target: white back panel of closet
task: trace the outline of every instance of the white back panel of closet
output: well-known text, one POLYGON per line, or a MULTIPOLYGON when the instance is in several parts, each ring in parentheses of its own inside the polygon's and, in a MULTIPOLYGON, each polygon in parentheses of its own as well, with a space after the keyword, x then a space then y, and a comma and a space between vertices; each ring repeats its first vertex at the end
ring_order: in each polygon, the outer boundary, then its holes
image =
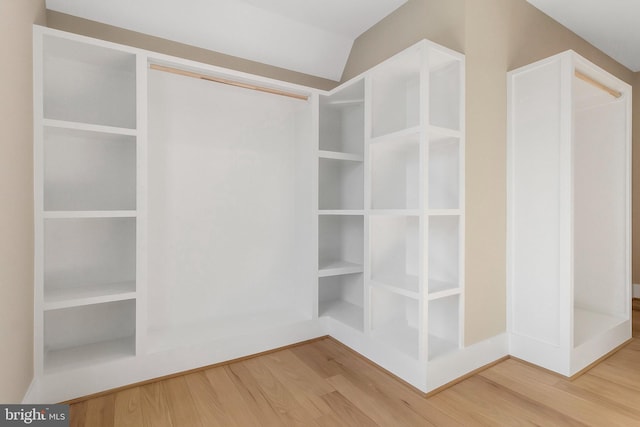
POLYGON ((574 92, 574 212, 574 303, 576 307, 602 314, 621 317, 626 316, 629 302, 627 297, 629 282, 627 275, 626 218, 627 210, 626 195, 628 191, 626 139, 626 102, 615 98, 600 89, 574 78, 573 88, 574 92))
POLYGON ((311 170, 311 103, 303 101, 151 70, 149 76, 149 326, 154 330, 218 319, 229 319, 228 327, 234 327, 232 318, 240 319, 246 315, 292 312, 311 318, 309 286, 313 245, 310 228, 314 196, 307 179, 300 179, 300 173, 311 170))

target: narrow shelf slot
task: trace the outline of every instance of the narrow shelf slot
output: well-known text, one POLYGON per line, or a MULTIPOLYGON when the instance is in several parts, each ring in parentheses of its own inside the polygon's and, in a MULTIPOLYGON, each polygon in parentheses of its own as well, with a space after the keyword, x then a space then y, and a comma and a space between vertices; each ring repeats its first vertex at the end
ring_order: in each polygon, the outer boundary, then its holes
POLYGON ((364 197, 363 193, 364 181, 364 166, 362 162, 357 162, 324 158, 319 158, 319 199, 318 204, 320 209, 363 209, 364 205, 364 197))
POLYGON ((51 119, 132 129, 136 128, 136 54, 75 41, 60 37, 45 35, 44 40, 43 77, 44 118, 51 119))
POLYGON ((136 286, 135 281, 128 281, 126 282, 99 284, 89 284, 84 286, 66 287, 49 287, 45 289, 44 298, 44 309, 49 310, 114 301, 130 299, 135 298, 136 286))
POLYGON ((431 125, 454 130, 460 130, 461 117, 462 63, 459 59, 437 50, 429 50, 429 124, 431 125))
POLYGON ((459 349, 460 333, 460 322, 459 318, 460 314, 460 298, 457 294, 452 296, 430 301, 428 303, 428 359, 432 360, 459 349))
POLYGON ((362 156, 364 139, 364 80, 359 80, 345 88, 341 88, 330 96, 320 96, 319 143, 320 150, 327 151, 339 152, 362 156))
POLYGON ((319 269, 322 270, 331 265, 363 265, 363 250, 364 216, 356 216, 338 215, 336 216, 320 216, 318 221, 319 223, 319 257, 318 261, 319 269))
POLYGON ((330 317, 338 321, 362 332, 364 329, 364 297, 363 278, 362 274, 347 274, 339 276, 325 277, 319 279, 318 290, 319 294, 318 299, 319 303, 318 312, 320 317, 330 317))
POLYGON ((460 206, 461 184, 460 173, 461 154, 460 139, 453 137, 431 137, 429 140, 428 185, 428 209, 458 209, 460 206))
POLYGON ((398 216, 390 217, 372 217, 370 218, 371 266, 371 279, 376 282, 412 292, 419 292, 420 255, 419 240, 419 218, 398 216))
POLYGON ((83 366, 88 366, 121 358, 135 355, 135 300, 128 300, 46 311, 44 315, 44 364, 45 372, 52 372, 64 369, 71 369, 83 366))
POLYGON ((99 125, 61 120, 49 119, 43 119, 43 126, 50 128, 57 128, 72 131, 82 131, 107 134, 115 135, 136 136, 138 131, 135 129, 110 126, 99 125))
POLYGON ((44 209, 50 211, 71 211, 136 210, 136 174, 137 169, 135 137, 131 136, 52 127, 46 127, 44 131, 44 209))
POLYGON ((458 289, 460 286, 460 221, 458 216, 435 216, 428 219, 428 293, 431 294, 449 290, 458 289))
POLYGON ((420 95, 420 74, 423 58, 423 49, 415 48, 406 51, 385 62, 384 67, 377 68, 372 74, 372 136, 376 137, 420 125, 421 110, 420 95))
POLYGON ((58 293, 67 288, 70 293, 79 292, 81 287, 93 284, 98 285, 116 283, 131 283, 135 281, 136 273, 136 218, 78 218, 76 219, 46 219, 44 226, 44 292, 46 296, 51 289, 58 293))
POLYGON ((415 359, 419 358, 419 303, 417 300, 393 293, 384 289, 374 288, 372 292, 372 337, 387 344, 393 348, 415 359))
POLYGON ((339 275, 355 273, 363 273, 363 265, 344 261, 340 260, 336 261, 324 260, 324 263, 319 265, 319 277, 323 277, 339 275))
POLYGON ((364 160, 363 155, 359 154, 346 153, 340 152, 323 150, 319 150, 318 154, 319 158, 341 160, 359 162, 363 162, 364 160))
POLYGON ((419 134, 413 134, 403 138, 383 144, 371 144, 371 197, 372 209, 418 209, 420 205, 421 182, 420 177, 420 151, 419 134))

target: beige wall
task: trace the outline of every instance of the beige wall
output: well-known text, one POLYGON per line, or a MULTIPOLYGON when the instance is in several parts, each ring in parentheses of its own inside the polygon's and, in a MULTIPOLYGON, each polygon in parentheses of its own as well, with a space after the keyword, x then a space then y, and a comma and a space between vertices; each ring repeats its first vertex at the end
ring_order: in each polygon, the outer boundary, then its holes
POLYGON ((2 207, 0 211, 0 343, 0 403, 20 403, 32 379, 33 373, 33 183, 32 154, 32 23, 45 24, 45 9, 44 0, 0 0, 0 50, 3 54, 3 61, 0 70, 0 115, 2 122, 0 129, 0 194, 2 207))
POLYGON ((49 27, 117 43, 205 63, 298 84, 328 90, 338 85, 335 81, 325 79, 232 56, 144 34, 96 22, 49 10, 47 10, 47 23, 49 27))
MULTIPOLYGON (((465 340, 468 345, 505 331, 506 321, 506 71, 571 48, 625 81, 640 83, 640 78, 565 28, 522 0, 410 0, 405 5, 365 33, 356 40, 343 77, 347 79, 358 74, 422 38, 429 39, 466 54, 466 240, 466 300, 465 340)), ((636 265, 636 281, 640 281, 640 265, 636 265)))

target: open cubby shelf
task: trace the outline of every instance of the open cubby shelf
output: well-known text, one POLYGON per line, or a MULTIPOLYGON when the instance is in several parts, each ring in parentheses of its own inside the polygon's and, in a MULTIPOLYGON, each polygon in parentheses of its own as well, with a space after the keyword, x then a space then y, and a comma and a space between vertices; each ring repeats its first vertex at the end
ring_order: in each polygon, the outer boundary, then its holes
POLYGON ((329 277, 324 277, 320 278, 318 283, 319 299, 319 317, 327 316, 360 331, 364 331, 364 287, 362 274, 345 274, 329 277))

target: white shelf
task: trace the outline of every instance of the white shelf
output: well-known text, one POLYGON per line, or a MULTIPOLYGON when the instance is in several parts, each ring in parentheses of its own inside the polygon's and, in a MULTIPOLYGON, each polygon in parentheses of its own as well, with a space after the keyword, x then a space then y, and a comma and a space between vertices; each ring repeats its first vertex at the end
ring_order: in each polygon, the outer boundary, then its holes
POLYGON ((319 317, 330 317, 361 332, 364 330, 364 312, 362 307, 342 300, 335 300, 331 301, 320 302, 319 307, 319 317))
POLYGON ((459 294, 461 293, 461 289, 458 283, 454 282, 448 282, 434 279, 430 279, 428 282, 428 299, 433 300, 459 294))
POLYGON ((95 124, 79 122, 51 119, 43 119, 43 126, 53 128, 91 132, 127 136, 136 136, 138 132, 136 129, 118 127, 114 126, 97 125, 95 124))
POLYGON ((462 138, 462 131, 455 129, 451 129, 443 127, 430 125, 428 128, 428 135, 430 139, 434 139, 449 138, 462 138))
POLYGON ((458 216, 462 215, 462 210, 460 209, 428 209, 426 213, 430 216, 458 216))
POLYGON ((369 214, 373 217, 381 218, 388 217, 415 217, 420 216, 420 210, 416 209, 372 209, 369 214))
POLYGON ((364 210, 360 209, 351 210, 349 209, 323 209, 318 211, 318 215, 325 216, 360 216, 364 215, 364 210))
POLYGON ((357 154, 340 152, 324 150, 318 150, 318 157, 320 158, 331 159, 349 161, 359 162, 363 162, 364 158, 362 154, 357 154))
POLYGON ((46 211, 42 214, 44 219, 63 219, 86 218, 137 218, 137 211, 133 210, 124 210, 120 211, 116 210, 111 211, 108 210, 104 211, 46 211))
POLYGON ((428 338, 428 359, 433 360, 458 350, 459 347, 457 342, 441 338, 433 335, 429 335, 428 338))
POLYGON ((135 356, 135 336, 127 336, 127 337, 87 344, 56 350, 50 350, 45 352, 44 358, 45 372, 50 373, 87 366, 92 366, 125 358, 135 356))
POLYGON ((385 277, 382 275, 376 275, 371 278, 371 282, 372 286, 382 288, 392 292, 412 298, 417 299, 419 298, 419 280, 418 276, 410 275, 406 275, 402 277, 385 277))
POLYGON ((418 278, 421 269, 420 256, 420 236, 419 232, 420 222, 418 217, 393 216, 377 217, 371 216, 370 221, 370 269, 371 279, 394 287, 417 292, 419 283, 418 278))
POLYGON ((401 142, 407 140, 418 139, 422 133, 422 126, 412 126, 412 127, 400 129, 389 133, 373 137, 370 140, 371 145, 384 144, 389 144, 401 142))
POLYGON ((435 126, 445 128, 458 130, 461 126, 461 116, 462 88, 463 64, 461 59, 444 53, 439 51, 429 50, 429 124, 435 126))
POLYGON ((356 162, 339 160, 326 158, 319 158, 319 182, 318 205, 320 209, 362 209, 364 205, 364 166, 363 162, 356 162))
POLYGON ((92 284, 86 286, 66 287, 56 287, 50 286, 45 289, 44 302, 44 311, 51 310, 116 301, 131 299, 136 298, 136 286, 134 281, 114 283, 96 285, 92 284))
POLYGON ((363 266, 364 265, 341 260, 321 260, 319 266, 318 277, 324 277, 356 273, 363 273, 363 266))
POLYGON ((429 294, 443 290, 442 286, 447 286, 451 289, 460 287, 461 256, 460 241, 460 216, 431 216, 428 220, 428 243, 429 247, 428 258, 428 280, 429 294))
POLYGON ((573 334, 574 338, 574 347, 577 347, 600 335, 605 333, 623 322, 628 321, 625 318, 599 313, 589 310, 574 307, 574 330, 573 334))
POLYGON ((327 260, 339 260, 350 263, 362 265, 364 257, 363 253, 364 249, 363 243, 364 233, 364 217, 361 215, 356 216, 348 215, 321 215, 318 219, 319 226, 318 235, 319 244, 318 261, 320 266, 327 260))

